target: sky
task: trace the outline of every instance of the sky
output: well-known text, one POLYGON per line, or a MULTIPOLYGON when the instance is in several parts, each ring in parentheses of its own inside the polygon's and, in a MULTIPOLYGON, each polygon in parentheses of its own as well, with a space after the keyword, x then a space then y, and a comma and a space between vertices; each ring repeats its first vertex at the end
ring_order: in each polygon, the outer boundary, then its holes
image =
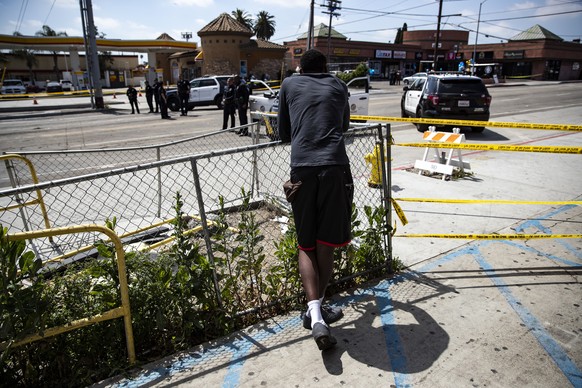
MULTIPOLYGON (((154 39, 163 33, 167 33, 176 40, 183 40, 182 33, 191 31, 192 37, 189 41, 201 42, 196 32, 224 12, 231 14, 238 7, 254 19, 259 12, 265 11, 274 17, 275 35, 269 40, 279 44, 294 40, 308 29, 311 0, 98 0, 92 0, 95 25, 109 39, 154 39)), ((582 0, 442 0, 442 10, 441 29, 461 29, 470 31, 469 43, 474 44, 478 23, 479 27, 478 43, 498 43, 508 39, 536 24, 540 25, 568 41, 582 38, 582 0)), ((331 22, 333 28, 351 40, 389 43, 394 41, 397 30, 406 23, 409 30, 427 30, 436 29, 439 10, 439 0, 341 0, 341 9, 336 10, 331 22)), ((0 34, 11 34, 18 31, 24 35, 33 35, 46 24, 58 32, 66 32, 68 36, 83 36, 79 0, 0 0, 0 34)), ((329 0, 314 0, 314 23, 329 25, 330 17, 327 6, 329 0)))

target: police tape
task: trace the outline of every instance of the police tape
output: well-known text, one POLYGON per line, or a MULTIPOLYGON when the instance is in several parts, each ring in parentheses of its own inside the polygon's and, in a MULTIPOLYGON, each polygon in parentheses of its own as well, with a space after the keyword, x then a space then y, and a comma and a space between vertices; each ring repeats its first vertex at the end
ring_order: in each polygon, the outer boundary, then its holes
POLYGON ((582 238, 582 234, 574 234, 570 235, 562 234, 557 235, 517 234, 399 234, 392 237, 421 238, 436 238, 459 239, 486 240, 501 240, 532 239, 541 239, 564 238, 574 238, 578 239, 582 238))
POLYGON ((393 205, 395 201, 412 202, 439 203, 470 204, 476 204, 480 203, 485 204, 504 204, 527 205, 575 205, 582 206, 582 201, 528 201, 506 200, 479 200, 457 199, 445 199, 423 198, 391 198, 393 205))
POLYGON ((394 198, 390 198, 392 205, 398 217, 403 225, 403 226, 407 224, 409 222, 408 221, 402 209, 399 205, 395 200, 394 198))
POLYGON ((518 76, 505 76, 505 78, 510 79, 524 79, 537 77, 542 76, 544 75, 541 73, 537 74, 530 75, 518 76))
POLYGON ((352 115, 349 120, 388 122, 403 122, 427 124, 450 125, 480 127, 498 127, 511 128, 528 129, 551 130, 576 131, 582 131, 582 125, 558 124, 526 123, 504 122, 477 121, 471 120, 453 120, 437 119, 415 118, 409 118, 380 116, 352 115))
POLYGON ((443 143, 437 143, 429 142, 427 143, 397 143, 393 145, 397 146, 410 147, 433 148, 464 149, 473 150, 520 152, 548 153, 571 154, 582 154, 582 147, 549 146, 527 146, 482 144, 465 144, 443 143))

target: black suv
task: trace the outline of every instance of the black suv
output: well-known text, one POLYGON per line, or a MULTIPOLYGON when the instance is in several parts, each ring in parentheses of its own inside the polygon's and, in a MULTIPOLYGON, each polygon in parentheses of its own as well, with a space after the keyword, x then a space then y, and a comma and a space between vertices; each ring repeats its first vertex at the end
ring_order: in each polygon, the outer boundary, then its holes
MULTIPOLYGON (((462 120, 489 121, 491 97, 487 89, 479 77, 451 74, 449 75, 430 75, 425 78, 418 78, 409 86, 405 86, 401 104, 402 117, 408 117, 462 120)), ((420 132, 427 131, 430 124, 415 124, 420 132)), ((472 127, 473 132, 483 132, 484 126, 472 127)))

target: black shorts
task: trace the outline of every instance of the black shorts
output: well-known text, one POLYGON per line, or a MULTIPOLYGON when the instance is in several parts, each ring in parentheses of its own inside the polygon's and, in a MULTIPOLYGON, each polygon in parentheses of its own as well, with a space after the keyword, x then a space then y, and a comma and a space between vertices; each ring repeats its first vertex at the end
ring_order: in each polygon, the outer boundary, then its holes
POLYGON ((292 203, 292 207, 298 238, 298 245, 301 250, 309 251, 315 249, 316 243, 320 243, 335 247, 346 246, 351 240, 351 216, 353 197, 353 181, 349 165, 338 165, 334 166, 303 167, 291 169, 291 179, 293 183, 301 181, 302 185, 292 203))

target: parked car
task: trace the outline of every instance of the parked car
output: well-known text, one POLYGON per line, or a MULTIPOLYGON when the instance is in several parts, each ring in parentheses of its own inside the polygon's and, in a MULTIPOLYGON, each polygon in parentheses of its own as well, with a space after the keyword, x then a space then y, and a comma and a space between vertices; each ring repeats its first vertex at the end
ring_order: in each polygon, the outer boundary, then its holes
POLYGON ((37 85, 28 84, 27 86, 26 84, 26 93, 38 93, 42 91, 43 89, 37 85))
POLYGON ((26 94, 26 88, 24 84, 21 80, 15 79, 5 79, 2 85, 0 93, 4 95, 5 94, 26 94))
MULTIPOLYGON (((226 85, 227 79, 232 76, 225 75, 227 76, 208 76, 194 79, 190 81, 190 92, 188 106, 188 110, 192 110, 195 106, 207 106, 216 105, 218 109, 222 109, 222 100, 223 90, 226 85)), ((177 89, 172 89, 166 91, 169 109, 173 111, 179 111, 180 107, 179 99, 177 89)))
POLYGON ((47 83, 46 88, 47 93, 51 93, 62 92, 62 87, 60 83, 55 81, 51 81, 47 83))
POLYGON ((407 85, 412 84, 417 78, 421 78, 427 77, 428 73, 424 72, 417 72, 419 73, 414 73, 413 75, 405 77, 402 80, 405 85, 407 85))
POLYGON ((69 80, 60 80, 62 91, 73 91, 74 89, 74 88, 71 81, 69 80))
MULTIPOLYGON (((484 121, 488 121, 490 116, 491 97, 481 78, 472 76, 456 75, 431 75, 424 78, 418 78, 409 86, 405 86, 401 102, 401 109, 402 117, 409 117, 443 119, 484 121)), ((428 129, 429 124, 416 124, 418 131, 423 132, 428 129)), ((473 132, 483 132, 484 126, 472 127, 473 132)))

